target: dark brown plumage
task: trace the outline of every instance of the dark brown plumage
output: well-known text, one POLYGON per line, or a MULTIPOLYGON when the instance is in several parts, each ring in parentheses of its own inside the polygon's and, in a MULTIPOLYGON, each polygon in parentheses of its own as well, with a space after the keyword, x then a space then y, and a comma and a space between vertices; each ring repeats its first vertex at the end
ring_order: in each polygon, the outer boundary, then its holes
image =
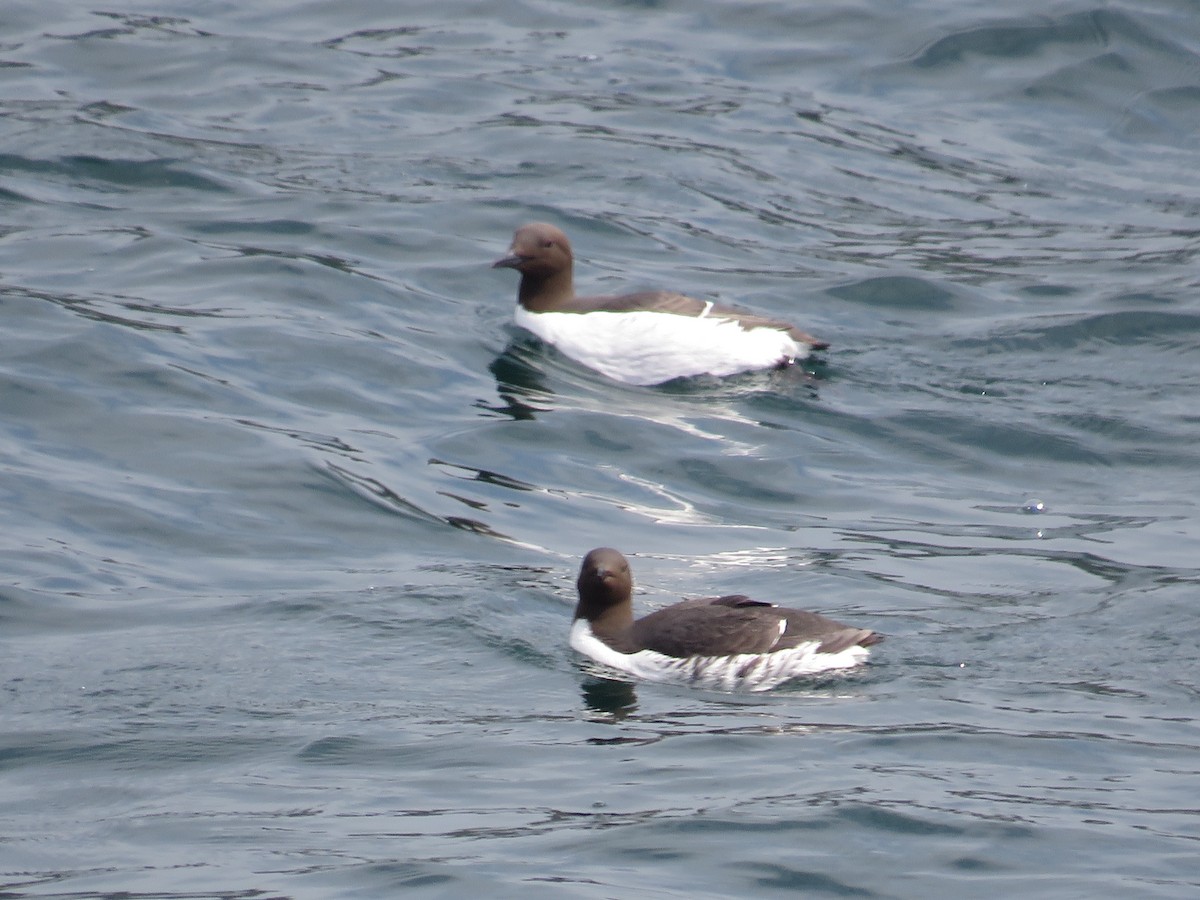
POLYGON ((769 653, 820 640, 816 653, 835 654, 854 646, 870 647, 883 639, 876 632, 843 624, 815 613, 780 607, 739 595, 686 600, 635 620, 632 609, 632 577, 627 559, 613 548, 597 548, 586 554, 577 581, 579 599, 575 611, 575 619, 588 619, 593 634, 613 649, 626 654, 648 649, 671 657, 714 656, 769 653))
POLYGON ((529 312, 610 312, 651 311, 690 317, 705 317, 735 321, 745 330, 763 327, 782 331, 794 340, 815 349, 825 349, 830 345, 788 323, 732 307, 715 304, 678 293, 666 291, 640 292, 626 295, 579 297, 575 294, 573 282, 573 254, 569 240, 558 227, 545 223, 530 223, 516 230, 509 254, 493 263, 493 268, 513 268, 521 274, 517 301, 529 312))

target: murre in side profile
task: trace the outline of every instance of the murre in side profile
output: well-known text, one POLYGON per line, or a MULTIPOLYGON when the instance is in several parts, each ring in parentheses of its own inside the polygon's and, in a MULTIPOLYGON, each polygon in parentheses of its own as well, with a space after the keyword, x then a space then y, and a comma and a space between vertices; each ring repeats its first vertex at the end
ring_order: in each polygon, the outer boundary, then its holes
POLYGON ((786 322, 668 291, 655 291, 616 296, 577 297, 573 286, 573 255, 569 240, 559 228, 546 223, 530 223, 516 230, 509 254, 493 263, 493 268, 513 268, 521 274, 515 322, 579 362, 615 380, 636 385, 659 384, 676 378, 701 375, 725 376, 748 371, 785 367, 829 345, 786 322))
POLYGON ((724 690, 766 691, 791 679, 856 666, 868 657, 870 647, 883 639, 871 630, 845 625, 815 613, 780 607, 738 595, 685 600, 635 620, 632 608, 632 577, 627 559, 614 548, 596 548, 584 558, 577 581, 578 598, 569 643, 577 651, 606 666, 646 680, 679 683, 724 690))

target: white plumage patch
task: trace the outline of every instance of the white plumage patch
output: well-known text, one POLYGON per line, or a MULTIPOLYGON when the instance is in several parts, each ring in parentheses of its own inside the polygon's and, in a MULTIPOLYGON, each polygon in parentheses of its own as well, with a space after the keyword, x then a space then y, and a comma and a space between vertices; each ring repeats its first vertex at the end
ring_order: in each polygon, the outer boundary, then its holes
POLYGON ((695 317, 652 311, 574 313, 570 312, 531 313, 518 304, 514 317, 515 323, 538 336, 573 359, 613 379, 630 384, 655 385, 675 378, 706 374, 722 376, 772 367, 807 357, 810 348, 777 328, 761 327, 745 330, 736 321, 705 316, 695 317))
POLYGON ((854 667, 868 658, 869 649, 856 645, 836 653, 817 653, 818 641, 806 642, 794 648, 761 654, 741 654, 726 656, 697 656, 678 658, 647 650, 627 654, 614 650, 594 635, 588 620, 581 618, 574 621, 570 634, 570 647, 603 665, 648 681, 675 683, 728 691, 741 690, 766 691, 794 678, 854 667))

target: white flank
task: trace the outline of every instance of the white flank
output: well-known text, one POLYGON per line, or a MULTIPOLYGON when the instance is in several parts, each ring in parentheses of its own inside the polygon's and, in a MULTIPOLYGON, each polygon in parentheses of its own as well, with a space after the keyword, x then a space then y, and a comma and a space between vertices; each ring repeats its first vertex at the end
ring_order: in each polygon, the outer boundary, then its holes
POLYGON ((795 341, 784 331, 767 327, 745 330, 733 320, 705 316, 695 317, 652 311, 571 313, 554 312, 532 313, 517 305, 514 322, 548 342, 573 359, 613 379, 629 384, 651 385, 682 377, 706 374, 721 376, 772 367, 808 357, 809 345, 795 341))
POLYGON ((766 691, 794 678, 855 667, 869 656, 868 648, 854 646, 837 653, 817 653, 818 641, 811 641, 790 649, 761 654, 742 654, 726 656, 697 656, 678 658, 647 650, 627 654, 614 650, 594 635, 587 619, 574 620, 570 634, 570 647, 603 665, 648 681, 675 683, 727 691, 766 691))

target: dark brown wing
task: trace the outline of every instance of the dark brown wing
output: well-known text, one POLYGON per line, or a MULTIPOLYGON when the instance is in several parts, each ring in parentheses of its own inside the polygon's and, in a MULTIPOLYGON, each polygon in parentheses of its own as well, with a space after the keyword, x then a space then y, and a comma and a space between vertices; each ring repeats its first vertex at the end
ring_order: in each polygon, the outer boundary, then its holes
POLYGON ((773 606, 776 604, 770 604, 765 600, 752 600, 744 594, 727 594, 724 596, 708 596, 696 601, 699 604, 706 604, 709 606, 737 606, 741 607, 750 606, 773 606))
POLYGON ((778 644, 778 649, 793 647, 806 641, 821 640, 819 652, 836 653, 856 645, 866 647, 880 642, 883 637, 869 630, 849 626, 812 612, 790 609, 780 609, 779 613, 787 620, 787 627, 778 644))
POLYGON ((704 314, 706 309, 708 318, 729 319, 738 323, 746 330, 758 327, 766 327, 784 331, 795 340, 809 344, 816 349, 824 349, 829 346, 828 342, 822 341, 788 323, 729 306, 717 305, 689 296, 667 291, 650 291, 625 295, 575 298, 562 307, 561 311, 587 312, 600 310, 607 311, 654 311, 694 317, 704 314))
POLYGON ((829 347, 829 343, 818 339, 794 326, 789 323, 752 313, 732 307, 715 305, 707 315, 711 318, 729 318, 738 322, 742 328, 747 330, 758 327, 764 327, 773 328, 784 331, 795 340, 811 345, 815 349, 825 349, 829 347))
POLYGON ((737 594, 735 595, 725 595, 717 597, 710 597, 687 599, 674 606, 705 606, 716 605, 730 607, 776 607, 773 603, 755 600, 745 595, 737 594))
POLYGON ((686 657, 695 655, 718 656, 747 653, 764 653, 774 648, 780 635, 781 612, 769 606, 732 606, 720 604, 695 602, 675 606, 651 614, 634 623, 630 632, 639 645, 669 656, 686 657))

